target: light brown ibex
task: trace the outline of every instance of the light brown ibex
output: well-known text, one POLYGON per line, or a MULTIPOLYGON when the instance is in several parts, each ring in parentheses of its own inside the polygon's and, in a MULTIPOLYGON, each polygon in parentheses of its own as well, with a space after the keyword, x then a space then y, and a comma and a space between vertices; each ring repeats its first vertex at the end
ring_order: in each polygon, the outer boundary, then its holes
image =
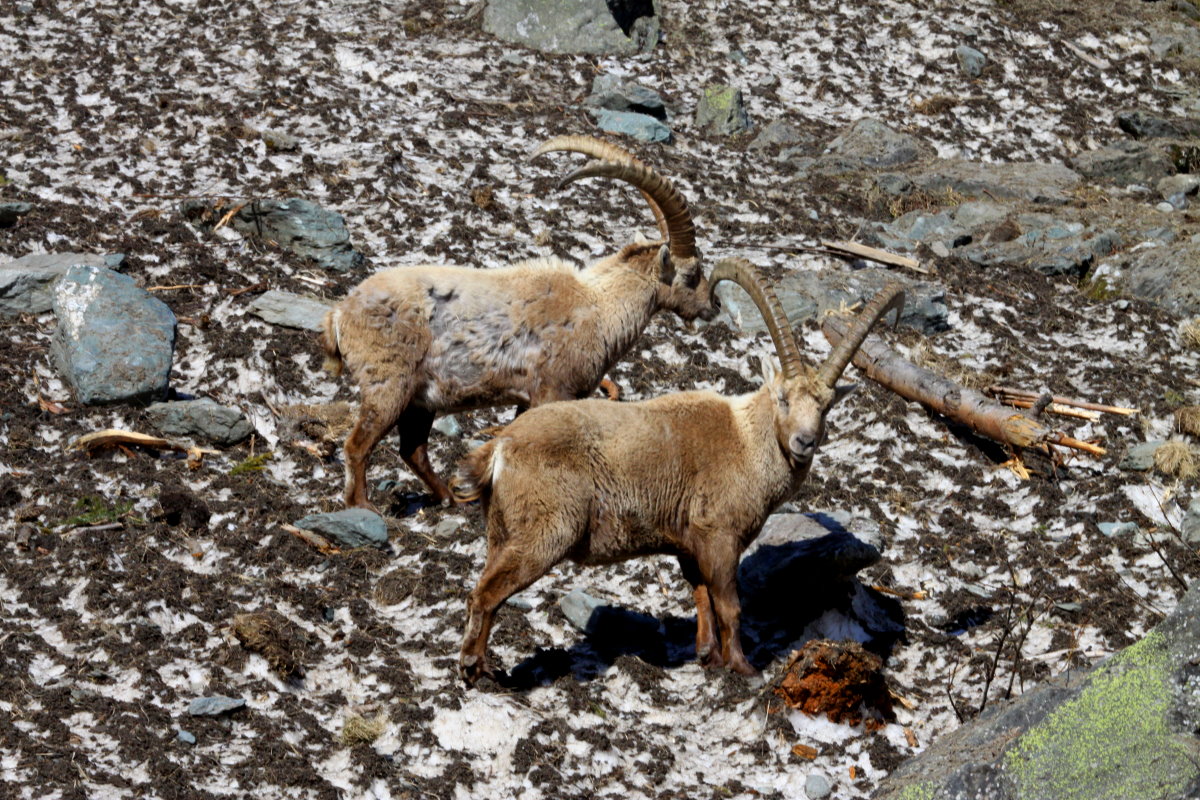
POLYGON ((669 181, 619 147, 589 137, 563 136, 537 147, 533 157, 552 151, 576 151, 594 158, 567 176, 558 186, 591 176, 614 178, 637 187, 649 203, 664 241, 634 244, 581 270, 553 257, 496 269, 425 265, 387 269, 364 280, 325 317, 322 336, 327 368, 338 374, 344 364, 362 392, 357 422, 345 443, 345 505, 368 507, 365 474, 370 452, 394 425, 399 428, 401 457, 441 503, 453 497, 428 460, 427 445, 431 425, 439 413, 511 404, 523 409, 551 401, 587 397, 639 336, 657 310, 670 310, 686 320, 715 315, 713 300, 701 270, 690 213, 683 198, 669 181))
POLYGON ((836 383, 874 324, 890 309, 903 307, 900 285, 886 287, 866 306, 849 332, 817 370, 803 361, 793 333, 773 292, 759 282, 749 261, 725 260, 712 271, 710 286, 731 279, 745 288, 762 312, 781 361, 781 374, 764 361, 764 384, 755 392, 731 398, 707 391, 677 393, 633 404, 590 400, 546 405, 523 414, 463 460, 452 484, 461 502, 481 498, 487 522, 488 557, 479 583, 469 595, 466 630, 460 658, 461 675, 469 684, 491 672, 485 652, 495 610, 511 595, 524 589, 566 558, 585 565, 605 564, 649 554, 674 554, 693 589, 697 610, 696 653, 703 664, 754 674, 740 646, 736 576, 740 555, 759 532, 770 513, 797 491, 824 436, 826 414, 843 393, 836 383))

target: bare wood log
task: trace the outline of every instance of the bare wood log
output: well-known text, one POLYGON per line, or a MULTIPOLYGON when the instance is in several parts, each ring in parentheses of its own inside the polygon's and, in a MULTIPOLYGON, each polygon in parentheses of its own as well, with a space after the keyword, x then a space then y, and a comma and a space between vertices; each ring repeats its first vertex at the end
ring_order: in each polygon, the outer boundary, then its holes
POLYGON ((911 258, 891 253, 883 250, 852 242, 836 241, 822 241, 821 246, 836 254, 846 256, 846 255, 869 260, 888 265, 904 267, 925 274, 931 274, 930 270, 921 266, 919 261, 911 258))
MULTIPOLYGON (((946 417, 967 426, 981 435, 1009 446, 1036 449, 1049 453, 1049 445, 1068 447, 1097 455, 1107 452, 1099 446, 1072 438, 1046 427, 1028 415, 998 404, 977 392, 909 362, 877 338, 869 337, 854 357, 853 363, 870 378, 908 400, 917 401, 946 417)), ((845 334, 848 323, 847 317, 829 315, 822 324, 822 332, 835 346, 845 334)))

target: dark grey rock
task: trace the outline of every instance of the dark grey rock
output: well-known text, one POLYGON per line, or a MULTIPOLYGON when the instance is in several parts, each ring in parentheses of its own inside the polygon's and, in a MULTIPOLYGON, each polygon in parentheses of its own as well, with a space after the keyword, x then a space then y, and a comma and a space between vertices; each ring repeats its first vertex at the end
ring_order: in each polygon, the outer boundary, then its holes
POLYGON ((1175 172, 1175 167, 1170 157, 1159 149, 1138 141, 1122 141, 1100 148, 1079 153, 1069 160, 1069 165, 1083 177, 1093 179, 1108 179, 1118 186, 1140 185, 1152 185, 1161 178, 1171 175, 1175 172))
POLYGON ((1134 471, 1148 471, 1154 468, 1154 455, 1158 448, 1166 442, 1160 441, 1149 441, 1132 446, 1128 449, 1119 464, 1119 469, 1134 471))
POLYGON ((811 773, 806 778, 804 788, 806 796, 810 800, 823 800, 831 795, 832 790, 832 786, 828 778, 824 775, 820 773, 811 773))
POLYGON ((1165 117, 1138 110, 1129 110, 1118 113, 1116 120, 1121 130, 1138 139, 1157 138, 1186 138, 1200 136, 1200 119, 1176 117, 1165 117))
POLYGON ((489 0, 483 14, 483 31, 499 39, 549 53, 602 54, 629 55, 652 50, 658 41, 660 31, 657 0, 653 4, 654 16, 639 16, 629 23, 629 31, 623 31, 605 0, 489 0))
POLYGON ((727 136, 749 129, 751 124, 745 108, 741 91, 727 85, 710 85, 705 88, 697 107, 695 118, 696 127, 710 135, 717 136, 727 136))
POLYGON ((977 78, 981 76, 983 70, 987 63, 987 58, 983 53, 976 49, 966 45, 960 45, 955 51, 960 68, 964 74, 971 78, 977 78))
POLYGON ((283 326, 319 332, 324 315, 333 308, 334 304, 314 298, 277 290, 270 290, 258 296, 249 306, 250 311, 270 323, 283 326))
POLYGON ((986 163, 955 160, 938 160, 918 174, 911 176, 915 185, 929 192, 938 192, 950 189, 968 198, 981 200, 988 199, 1017 199, 1053 205, 1064 205, 1071 199, 1070 192, 1080 184, 1080 176, 1063 164, 1030 162, 986 163))
POLYGON ((1111 254, 1121 246, 1122 240, 1117 232, 1110 230, 1097 230, 1077 221, 1063 220, 1050 214, 1017 214, 1013 221, 1021 234, 1010 241, 974 244, 962 247, 959 254, 970 262, 984 267, 1004 264, 1026 266, 1047 275, 1069 275, 1082 278, 1097 260, 1111 254))
POLYGON ((1027 691, 1011 703, 990 706, 987 712, 941 738, 922 753, 906 761, 882 781, 873 797, 877 800, 901 800, 905 798, 996 800, 1104 800, 1135 797, 1141 800, 1176 800, 1195 796, 1200 787, 1200 762, 1195 734, 1200 725, 1200 586, 1195 583, 1170 615, 1140 641, 1102 661, 1090 670, 1072 670, 1027 691))
POLYGON ((749 146, 752 149, 760 149, 769 147, 793 145, 804 141, 804 138, 796 128, 786 121, 780 120, 775 120, 765 125, 749 146))
POLYGON ((4 228, 13 227, 19 218, 27 214, 33 210, 33 205, 26 202, 14 201, 0 203, 0 228, 4 228))
POLYGON ((606 132, 629 136, 640 141, 649 142, 668 142, 672 140, 672 130, 662 121, 649 115, 624 111, 614 111, 606 109, 592 109, 591 112, 596 119, 597 126, 606 132))
POLYGON ((92 266, 118 270, 124 261, 124 254, 105 255, 78 253, 66 253, 44 254, 37 253, 24 256, 0 266, 0 314, 43 313, 52 309, 53 301, 53 287, 71 266, 92 266))
POLYGON ((179 730, 176 735, 177 740, 185 744, 194 745, 197 741, 195 735, 185 730, 179 730))
POLYGON ((1186 241, 1175 245, 1145 248, 1123 255, 1120 272, 1122 276, 1117 282, 1123 289, 1136 296, 1150 301, 1177 314, 1195 315, 1200 312, 1200 243, 1186 241))
POLYGON ((828 151, 849 160, 852 164, 874 168, 891 167, 916 161, 934 155, 933 147, 912 135, 895 131, 879 120, 871 118, 865 118, 857 121, 828 145, 828 151))
POLYGON ((585 99, 584 104, 594 108, 626 112, 650 116, 663 121, 667 120, 667 110, 661 97, 658 93, 635 82, 613 75, 606 74, 597 77, 593 83, 592 93, 585 99))
MULTIPOLYGON (((291 198, 282 200, 257 200, 248 203, 230 219, 229 226, 245 235, 259 237, 313 261, 323 268, 338 272, 346 272, 362 264, 365 258, 351 247, 343 217, 306 200, 291 198)), ((180 209, 183 216, 197 225, 213 226, 223 216, 210 200, 193 199, 182 202, 180 209)))
POLYGON ((581 632, 586 632, 590 620, 594 611, 605 604, 601 601, 589 595, 584 591, 578 588, 573 590, 558 600, 558 604, 570 624, 581 632))
POLYGON ((111 270, 92 266, 72 266, 55 285, 53 304, 58 323, 51 346, 56 365, 80 403, 94 405, 127 402, 148 402, 161 399, 167 390, 175 340, 176 317, 165 304, 136 285, 133 280, 111 270))
POLYGON ((1184 541, 1193 546, 1200 545, 1200 497, 1193 497, 1182 520, 1180 528, 1180 533, 1184 541))
POLYGON ((164 435, 190 437, 220 446, 230 446, 244 440, 255 431, 240 409, 222 406, 207 397, 197 400, 150 404, 145 413, 152 426, 164 435))
MULTIPOLYGON (((907 280, 888 270, 870 268, 849 272, 838 270, 824 270, 817 272, 790 272, 774 288, 786 315, 794 326, 806 319, 818 318, 828 310, 836 310, 863 300, 868 300, 888 283, 897 280, 905 283, 906 301, 900 325, 928 333, 933 333, 948 329, 948 310, 945 304, 945 290, 936 284, 907 280)), ((752 333, 766 329, 760 313, 749 297, 736 285, 726 282, 716 289, 723 305, 719 318, 736 330, 752 333)))
POLYGON ((382 549, 389 549, 386 523, 381 516, 374 512, 363 508, 352 508, 336 512, 320 513, 306 516, 295 522, 295 527, 313 531, 337 540, 348 547, 376 546, 382 549))
POLYGON ((241 709, 247 705, 245 699, 231 698, 226 696, 217 695, 194 699, 188 707, 188 713, 193 716, 217 716, 241 709))

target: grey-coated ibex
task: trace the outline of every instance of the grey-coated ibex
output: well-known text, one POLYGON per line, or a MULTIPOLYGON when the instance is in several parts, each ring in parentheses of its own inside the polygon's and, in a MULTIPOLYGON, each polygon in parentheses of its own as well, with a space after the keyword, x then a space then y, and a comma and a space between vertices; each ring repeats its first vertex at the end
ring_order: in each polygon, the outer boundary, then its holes
POLYGON ((700 265, 691 217, 684 199, 669 181, 619 147, 589 137, 563 136, 537 147, 533 157, 552 151, 577 151, 594 159, 567 176, 558 186, 591 176, 614 178, 638 187, 654 213, 663 241, 633 244, 581 270, 553 257, 496 269, 424 265, 388 269, 365 279, 325 317, 322 336, 327 368, 338 374, 344 365, 361 389, 359 417, 345 444, 345 505, 370 507, 366 492, 366 465, 371 450, 394 425, 399 428, 401 457, 441 503, 449 502, 453 495, 428 462, 427 445, 431 425, 439 413, 510 404, 523 409, 552 401, 585 397, 595 391, 606 373, 632 345, 658 310, 670 310, 686 320, 715 315, 714 303, 700 265))
POLYGON ((758 391, 732 398, 706 391, 677 393, 633 404, 590 400, 546 405, 523 414, 463 460, 452 484, 461 502, 481 498, 487 521, 488 557, 479 583, 470 594, 460 670, 468 684, 491 672, 485 651, 494 614, 499 605, 567 558, 585 565, 605 564, 649 554, 674 554, 693 589, 697 610, 696 653, 702 664, 755 674, 740 645, 736 576, 740 555, 759 532, 771 512, 798 491, 825 432, 825 417, 843 393, 836 383, 873 326, 890 309, 903 307, 903 293, 895 283, 883 290, 864 308, 853 327, 816 370, 802 360, 796 339, 772 291, 760 283, 748 261, 726 260, 717 265, 709 279, 711 287, 731 279, 746 289, 762 312, 781 361, 781 374, 764 362, 764 383, 758 391))

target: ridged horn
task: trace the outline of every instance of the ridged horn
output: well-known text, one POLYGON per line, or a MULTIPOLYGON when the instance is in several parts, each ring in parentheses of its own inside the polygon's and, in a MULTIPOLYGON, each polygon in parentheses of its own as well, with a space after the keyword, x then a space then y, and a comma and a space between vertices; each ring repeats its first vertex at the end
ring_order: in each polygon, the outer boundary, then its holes
POLYGON ((820 368, 818 375, 819 381, 830 388, 834 387, 873 327, 890 310, 895 309, 897 313, 897 324, 903 312, 905 297, 903 284, 896 281, 883 287, 860 313, 853 326, 832 351, 820 368))
MULTIPOLYGON (((635 156, 617 145, 593 137, 576 135, 563 135, 552 138, 536 148, 531 156, 531 160, 549 152, 578 152, 600 160, 647 166, 635 156)), ((662 239, 667 240, 671 239, 667 226, 665 216, 655 199, 644 189, 638 189, 650 207, 662 239)))
POLYGON ((571 173, 560 181, 559 189, 586 177, 609 177, 629 183, 639 189, 661 210, 663 221, 660 227, 668 242, 672 258, 677 262, 695 260, 697 256, 694 227, 686 202, 671 182, 646 165, 639 163, 623 163, 608 161, 592 161, 571 173))
POLYGON ((742 258, 730 258, 719 261, 709 278, 709 285, 714 295, 718 283, 727 280, 734 282, 743 288, 750 296, 762 314, 780 360, 782 373, 785 379, 797 378, 806 365, 802 357, 794 334, 780 303, 772 289, 761 281, 753 264, 742 258))

